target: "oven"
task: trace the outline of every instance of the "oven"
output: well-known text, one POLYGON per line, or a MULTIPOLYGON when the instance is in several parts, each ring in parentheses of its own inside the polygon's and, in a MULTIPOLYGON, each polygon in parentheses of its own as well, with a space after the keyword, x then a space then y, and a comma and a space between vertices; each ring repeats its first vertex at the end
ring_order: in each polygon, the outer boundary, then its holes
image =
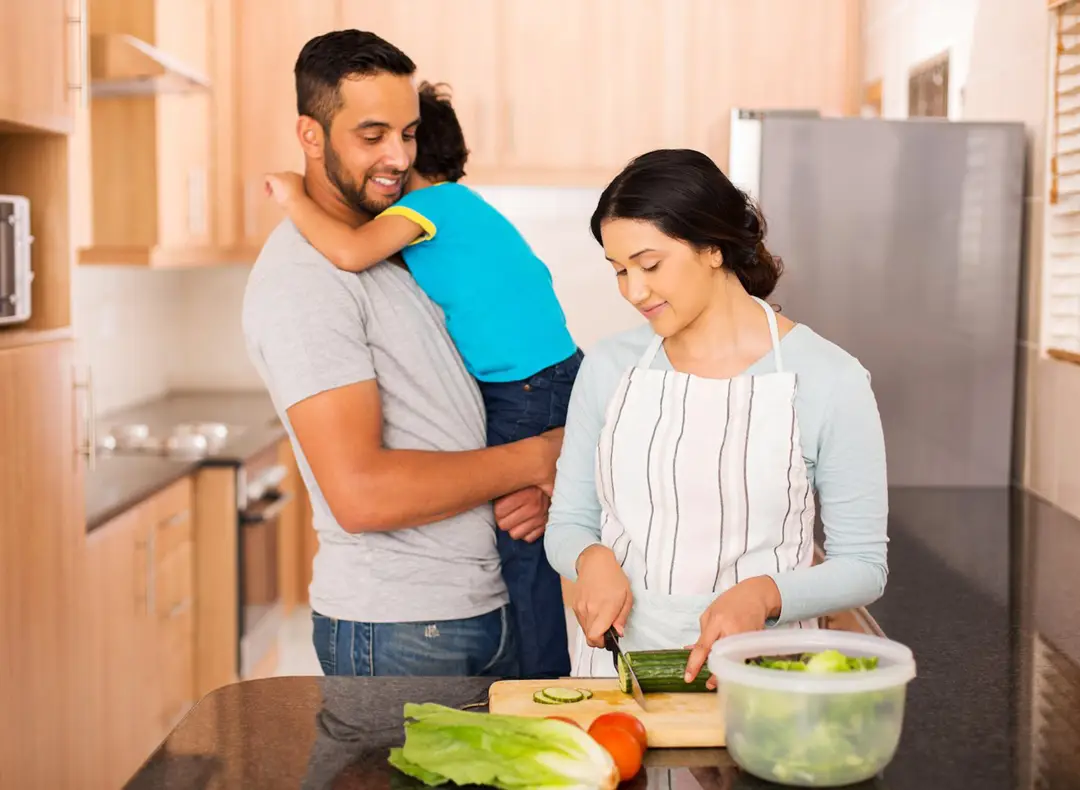
POLYGON ((283 619, 283 609, 279 587, 279 538, 281 518, 293 495, 281 489, 288 473, 286 468, 277 463, 276 451, 271 451, 246 462, 238 471, 237 489, 238 497, 238 591, 239 617, 238 673, 241 679, 266 675, 264 667, 276 661, 277 642, 283 619))

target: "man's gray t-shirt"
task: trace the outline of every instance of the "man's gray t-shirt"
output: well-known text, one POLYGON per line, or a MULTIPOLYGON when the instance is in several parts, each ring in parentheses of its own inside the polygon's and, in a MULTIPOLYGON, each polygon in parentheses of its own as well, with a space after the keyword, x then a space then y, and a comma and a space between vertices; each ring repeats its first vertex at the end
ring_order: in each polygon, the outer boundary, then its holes
POLYGON ((310 591, 311 608, 325 616, 360 622, 410 622, 468 618, 493 611, 509 600, 500 571, 493 514, 489 505, 422 527, 387 532, 347 533, 336 522, 303 454, 285 412, 295 404, 319 393, 374 378, 378 381, 383 415, 383 441, 386 448, 437 451, 468 451, 486 446, 482 398, 446 331, 441 311, 425 295, 405 269, 385 261, 358 275, 338 270, 306 241, 291 222, 285 221, 270 235, 249 276, 243 307, 243 327, 250 357, 265 382, 278 413, 288 431, 311 501, 319 544, 310 591))

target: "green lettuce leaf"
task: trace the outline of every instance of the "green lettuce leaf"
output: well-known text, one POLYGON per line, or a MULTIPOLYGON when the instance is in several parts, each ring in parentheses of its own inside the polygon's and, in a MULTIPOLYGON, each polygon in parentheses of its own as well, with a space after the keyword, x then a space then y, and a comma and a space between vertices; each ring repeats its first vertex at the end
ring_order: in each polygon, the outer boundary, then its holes
POLYGON ((618 771, 610 755, 586 733, 571 725, 551 720, 467 712, 432 704, 407 704, 404 710, 406 739, 404 747, 392 751, 390 761, 395 768, 431 786, 452 782, 459 785, 476 784, 511 790, 522 788, 556 788, 588 790, 609 790, 619 783, 618 771))

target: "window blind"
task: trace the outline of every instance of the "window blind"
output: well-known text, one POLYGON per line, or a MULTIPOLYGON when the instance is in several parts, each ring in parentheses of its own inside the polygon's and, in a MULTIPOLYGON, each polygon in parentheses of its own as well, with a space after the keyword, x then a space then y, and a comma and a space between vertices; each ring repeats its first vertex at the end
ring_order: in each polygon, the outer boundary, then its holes
POLYGON ((1055 355, 1068 356, 1080 354, 1080 0, 1067 0, 1054 5, 1056 47, 1054 53, 1051 132, 1051 155, 1046 235, 1047 249, 1044 263, 1043 344, 1050 353, 1063 352, 1055 355))

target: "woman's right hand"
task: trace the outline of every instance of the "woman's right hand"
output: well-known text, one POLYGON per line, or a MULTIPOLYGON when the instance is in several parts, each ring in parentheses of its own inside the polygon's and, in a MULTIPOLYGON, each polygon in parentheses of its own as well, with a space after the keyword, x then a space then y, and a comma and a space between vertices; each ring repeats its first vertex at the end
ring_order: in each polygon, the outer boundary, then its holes
POLYGON ((590 647, 604 647, 604 635, 612 625, 622 637, 633 602, 629 581, 610 548, 602 545, 595 545, 583 550, 577 561, 578 579, 574 588, 574 612, 590 647))

